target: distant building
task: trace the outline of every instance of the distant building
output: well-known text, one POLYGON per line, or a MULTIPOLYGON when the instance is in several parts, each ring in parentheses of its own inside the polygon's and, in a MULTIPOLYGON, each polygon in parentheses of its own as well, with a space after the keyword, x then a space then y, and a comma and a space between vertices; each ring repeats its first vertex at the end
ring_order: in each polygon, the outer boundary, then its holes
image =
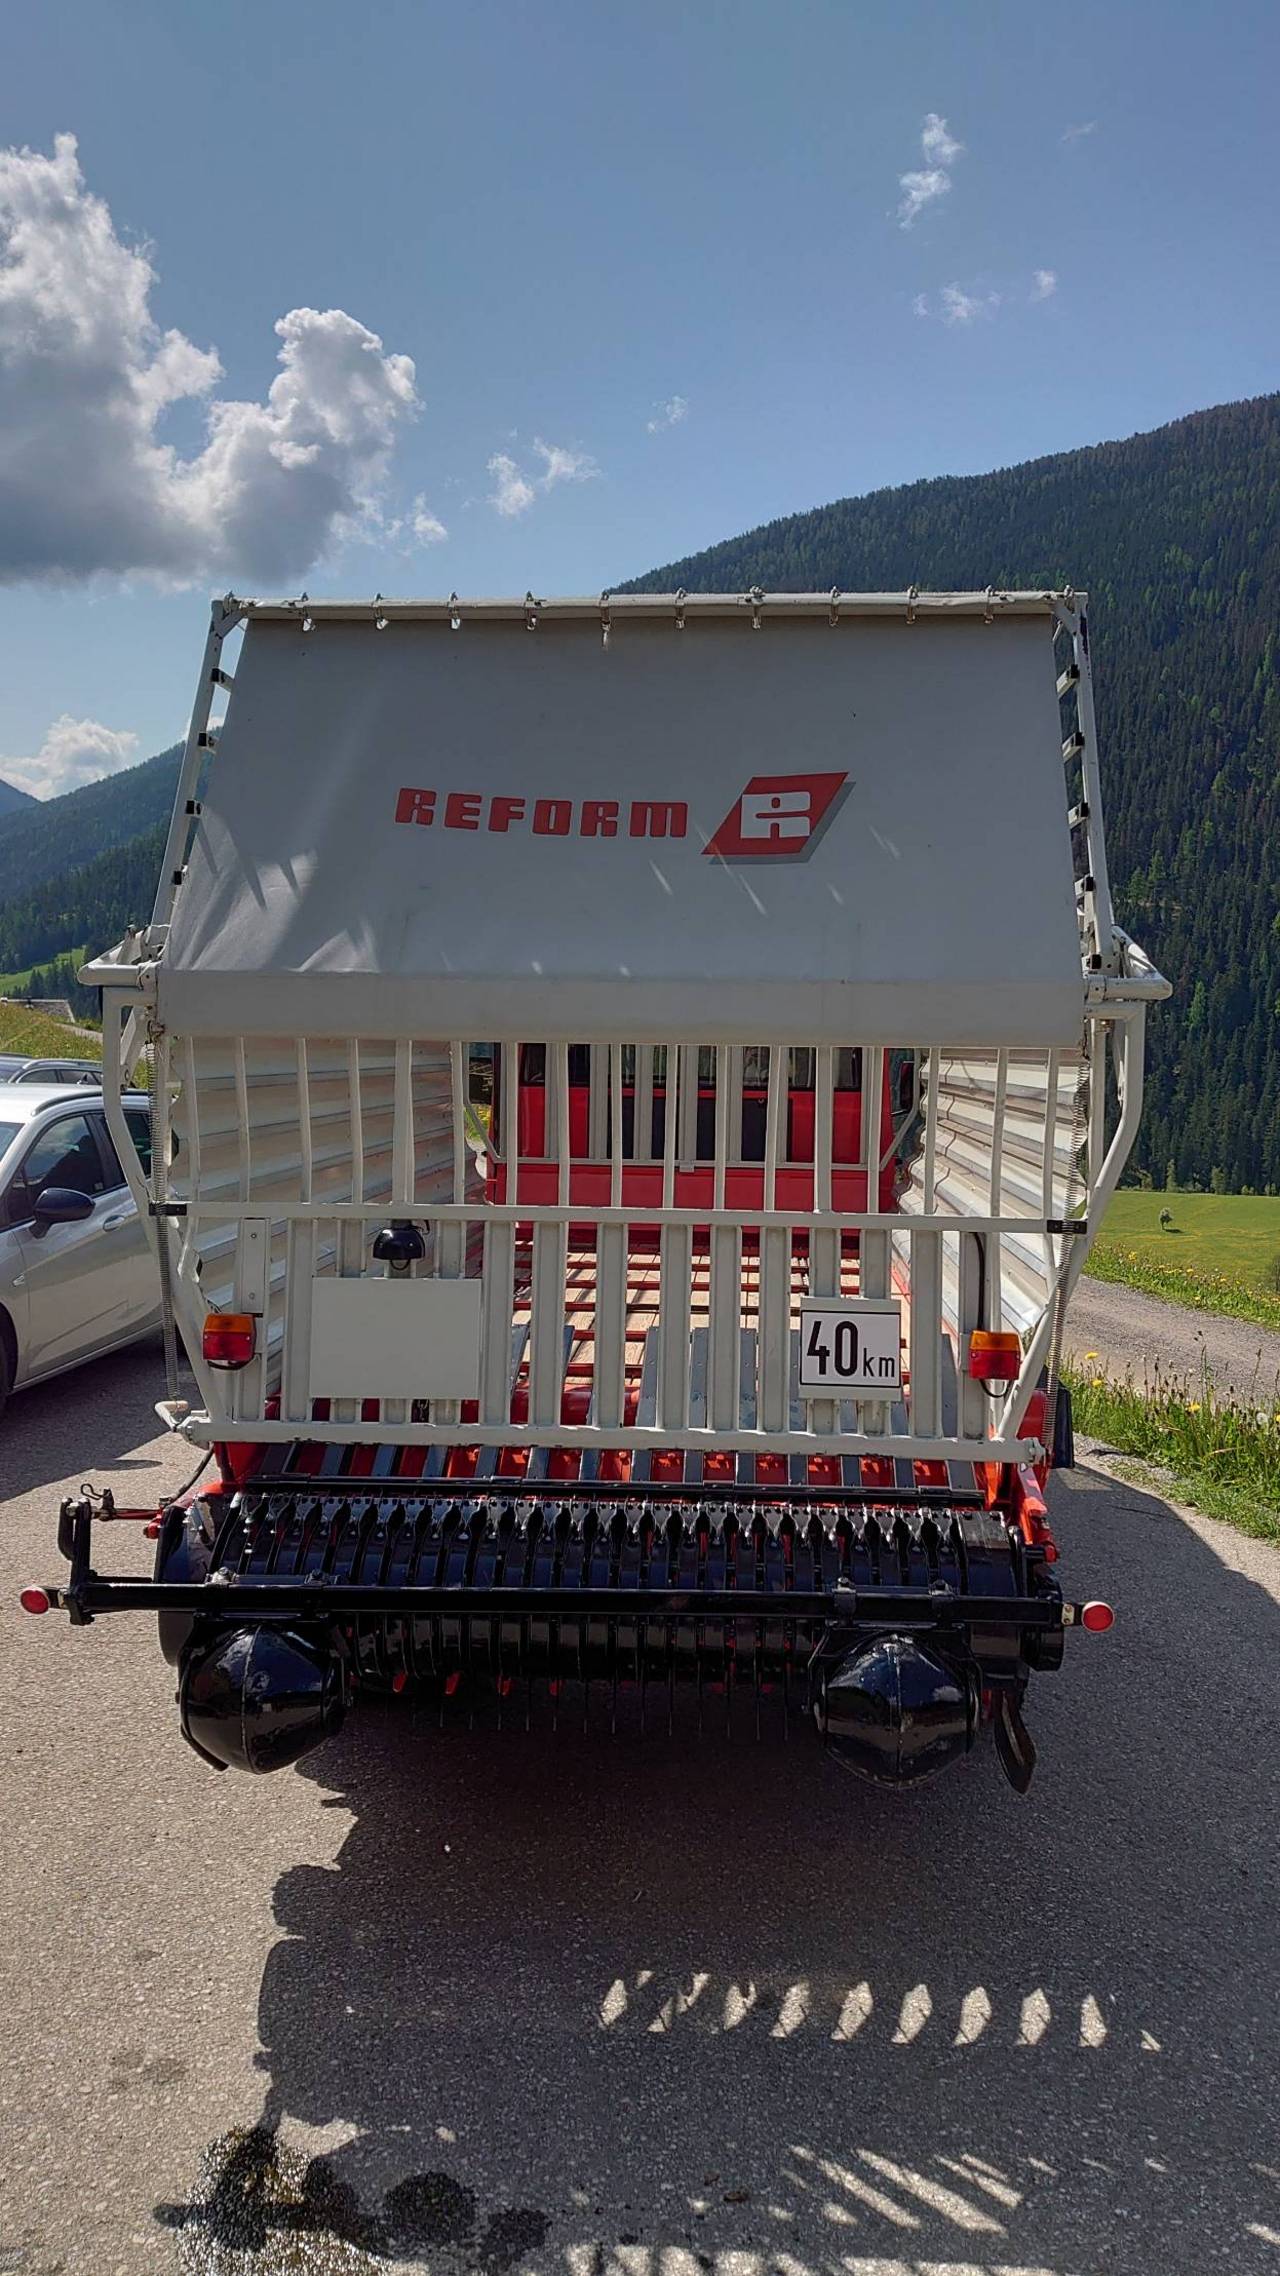
POLYGON ((71 1005, 68 1000, 61 998, 30 998, 26 1007, 31 1011, 40 1013, 69 1025, 74 1025, 74 1017, 71 1005))

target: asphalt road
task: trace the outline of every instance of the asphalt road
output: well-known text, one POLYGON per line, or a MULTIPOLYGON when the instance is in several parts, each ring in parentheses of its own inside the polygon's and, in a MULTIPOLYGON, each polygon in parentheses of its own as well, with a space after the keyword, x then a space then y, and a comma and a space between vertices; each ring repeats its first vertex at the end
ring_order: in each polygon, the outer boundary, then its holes
POLYGON ((298 1771, 261 1783, 211 1773, 182 1745, 149 1620, 105 1622, 84 1633, 13 1609, 22 1580, 57 1571, 51 1524, 60 1492, 87 1474, 138 1500, 179 1483, 188 1456, 152 1427, 159 1358, 147 1350, 16 1401, 0 1439, 0 1690, 3 1739, 0 2055, 0 2271, 85 2276, 152 2270, 227 2276, 414 2270, 481 2276, 525 2268, 565 2276, 1069 2276, 1251 2275, 1280 2268, 1280 1921, 1278 1915, 1280 1554, 1083 1470, 1054 1484, 1068 1582, 1119 1607, 1111 1637, 1073 1639, 1064 1673, 1038 1679, 1030 1709, 1042 1762, 1029 1800, 1018 1802, 984 1754, 905 1802, 857 1787, 799 1730, 790 1742, 437 1732, 376 1711, 298 1771))

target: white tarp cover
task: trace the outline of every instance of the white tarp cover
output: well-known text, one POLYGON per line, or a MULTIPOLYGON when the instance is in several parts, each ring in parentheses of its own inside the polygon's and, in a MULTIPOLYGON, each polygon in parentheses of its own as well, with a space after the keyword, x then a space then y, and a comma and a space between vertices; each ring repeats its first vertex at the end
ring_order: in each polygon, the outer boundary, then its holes
POLYGON ((615 625, 607 645, 591 621, 393 622, 251 620, 158 983, 160 1016, 173 1031, 538 1038, 1063 1045, 1079 1040, 1083 1003, 1050 617, 886 619, 702 620, 680 631, 667 611, 615 625))

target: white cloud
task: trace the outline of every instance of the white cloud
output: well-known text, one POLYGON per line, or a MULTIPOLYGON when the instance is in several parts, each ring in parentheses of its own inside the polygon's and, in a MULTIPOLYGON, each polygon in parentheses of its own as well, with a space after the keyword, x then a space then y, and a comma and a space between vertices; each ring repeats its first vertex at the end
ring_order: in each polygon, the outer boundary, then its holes
POLYGON ((408 519, 409 527, 417 540, 424 544, 433 544, 446 540, 448 533, 446 527, 436 514, 428 508, 424 497, 420 493, 413 501, 408 519))
POLYGON ((905 172, 899 179, 903 196, 898 209, 900 227, 910 229, 921 210, 949 192, 952 186, 950 174, 941 168, 905 172))
POLYGON ((549 444, 535 437, 532 448, 543 461, 542 473, 531 477, 522 471, 517 462, 509 453, 496 453, 487 461, 487 470, 495 483, 487 502, 504 518, 517 518, 531 507, 540 493, 544 495, 561 482, 582 482, 598 477, 600 470, 596 461, 584 452, 549 444))
POLYGON ((687 399, 676 393, 669 399, 655 407, 655 415, 646 422, 647 433, 654 434, 682 423, 687 419, 689 408, 687 399))
POLYGON ((64 713, 51 724, 38 751, 31 757, 0 758, 0 777, 40 798, 52 797, 98 778, 121 771, 137 762, 138 735, 131 731, 117 731, 91 719, 77 720, 64 713))
POLYGON ((921 139, 923 154, 927 161, 944 166, 950 166, 963 151, 964 146, 949 133, 945 119, 935 112, 926 113, 921 139))
POLYGON ((562 481, 582 482, 596 478, 600 471, 596 462, 586 453, 547 444, 535 437, 533 449, 544 460, 544 470, 536 486, 545 493, 562 481))
POLYGON ((930 313, 928 297, 924 292, 915 294, 912 305, 914 315, 918 318, 927 318, 930 313))
POLYGON ((952 185, 950 169, 965 147, 949 133, 946 120, 933 110, 925 115, 921 136, 922 154, 926 162, 925 167, 904 172, 898 180, 902 195, 897 211, 900 226, 905 229, 912 227, 920 212, 950 191, 952 185))
POLYGON ((939 297, 942 320, 949 325, 968 325, 993 312, 1001 303, 1002 296, 997 292, 970 294, 955 283, 943 285, 939 297))
POLYGON ((494 488, 487 500, 502 517, 511 518, 521 515, 533 504, 535 497, 533 485, 521 474, 514 459, 507 453, 496 453, 487 461, 487 471, 494 480, 494 488))
POLYGON ((1053 296, 1057 288, 1057 273, 1049 269, 1041 268, 1034 272, 1030 298, 1033 303, 1042 302, 1053 296))
POLYGON ((1068 125, 1060 137, 1061 144, 1070 145, 1093 134, 1097 127, 1097 119, 1077 124, 1068 125))
POLYGON ((380 338, 342 310, 293 309, 277 322, 279 370, 263 403, 215 397, 223 372, 216 350, 199 348, 177 330, 161 333, 149 306, 157 275, 147 254, 121 243, 106 204, 86 188, 72 135, 61 135, 51 157, 25 149, 0 151, 0 578, 87 578, 97 572, 146 573, 175 584, 213 579, 266 584, 300 575, 345 535, 376 516, 397 434, 418 407, 412 360, 384 353, 380 338), (185 458, 157 431, 163 413, 181 401, 205 403, 207 441, 185 458))

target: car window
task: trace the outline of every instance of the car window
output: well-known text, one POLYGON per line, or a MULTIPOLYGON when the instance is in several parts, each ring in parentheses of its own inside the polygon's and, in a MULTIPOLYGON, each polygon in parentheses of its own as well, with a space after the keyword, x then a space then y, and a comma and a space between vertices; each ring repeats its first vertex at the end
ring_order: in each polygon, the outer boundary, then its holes
POLYGON ((21 1128, 21 1124, 0 1123, 0 1158, 4 1155, 21 1128))
POLYGON ((21 1173, 32 1203, 45 1187, 66 1187, 96 1198, 108 1188, 100 1151, 88 1118, 83 1113, 60 1117, 37 1136, 24 1161, 21 1173))
POLYGON ((151 1148, 151 1125, 149 1112, 141 1108, 126 1108, 125 1118, 145 1176, 150 1176, 152 1159, 151 1148))

